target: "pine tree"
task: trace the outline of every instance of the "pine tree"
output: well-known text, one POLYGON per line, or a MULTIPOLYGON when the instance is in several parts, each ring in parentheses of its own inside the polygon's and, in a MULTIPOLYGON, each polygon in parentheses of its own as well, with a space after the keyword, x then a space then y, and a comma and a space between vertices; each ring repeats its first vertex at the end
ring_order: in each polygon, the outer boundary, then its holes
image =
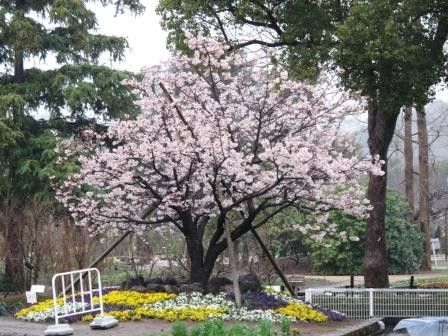
MULTIPOLYGON (((96 34, 97 22, 95 14, 88 6, 89 1, 77 0, 0 0, 0 61, 2 70, 0 74, 0 172, 0 232, 6 237, 6 273, 16 289, 24 289, 24 256, 21 250, 22 229, 14 214, 20 213, 28 200, 35 197, 51 197, 48 179, 52 158, 49 152, 54 144, 48 130, 56 127, 68 132, 88 124, 88 118, 94 116, 106 120, 122 115, 136 113, 132 94, 121 82, 131 74, 114 70, 99 64, 100 57, 107 52, 113 61, 122 60, 127 43, 125 38, 96 34), (38 60, 55 65, 50 69, 42 69, 32 66, 38 60), (47 120, 36 120, 44 109, 50 115, 47 120)), ((127 11, 138 14, 145 9, 138 0, 99 0, 103 6, 115 6, 116 13, 127 11)))

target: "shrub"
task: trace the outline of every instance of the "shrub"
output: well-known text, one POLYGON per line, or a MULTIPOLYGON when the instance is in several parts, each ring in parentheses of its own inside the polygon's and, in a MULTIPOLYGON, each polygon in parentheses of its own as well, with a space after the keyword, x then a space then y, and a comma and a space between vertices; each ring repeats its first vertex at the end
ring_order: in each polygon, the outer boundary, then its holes
MULTIPOLYGON (((238 323, 228 327, 224 325, 223 321, 216 320, 212 320, 200 324, 189 331, 183 323, 178 322, 174 323, 169 336, 273 336, 278 335, 275 331, 271 322, 262 319, 258 324, 256 328, 250 327, 246 325, 238 323)), ((281 324, 280 331, 280 336, 290 336, 291 334, 290 330, 291 322, 287 320, 283 320, 281 324)))
MULTIPOLYGON (((348 237, 358 237, 360 240, 343 240, 337 237, 327 236, 320 242, 307 238, 306 243, 309 249, 308 259, 314 271, 323 274, 360 274, 362 270, 365 240, 365 221, 348 216, 339 211, 333 211, 329 216, 330 221, 338 224, 338 232, 345 231, 348 237)), ((389 190, 386 199, 386 240, 390 274, 411 273, 418 269, 423 255, 422 233, 419 227, 409 221, 409 209, 406 200, 395 192, 389 190)))
MULTIPOLYGON (((248 308, 249 310, 260 309, 264 310, 269 309, 276 309, 287 305, 287 302, 273 295, 268 294, 264 292, 255 293, 251 292, 246 293, 242 294, 241 299, 243 306, 248 308)), ((228 293, 227 297, 234 300, 234 293, 228 293)))

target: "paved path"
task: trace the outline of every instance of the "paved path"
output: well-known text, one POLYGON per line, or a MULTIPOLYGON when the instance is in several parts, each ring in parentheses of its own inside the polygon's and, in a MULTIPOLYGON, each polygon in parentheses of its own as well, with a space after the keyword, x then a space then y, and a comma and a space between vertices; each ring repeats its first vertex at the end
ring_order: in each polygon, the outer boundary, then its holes
MULTIPOLYGON (((152 319, 133 322, 122 322, 117 327, 107 330, 90 330, 88 323, 75 323, 71 325, 74 331, 74 336, 143 336, 160 335, 160 333, 168 332, 171 328, 171 323, 160 320, 152 319)), ((314 336, 318 335, 339 336, 343 336, 368 324, 374 323, 373 320, 363 321, 347 320, 349 321, 337 322, 331 321, 325 324, 299 323, 296 325, 300 331, 300 336, 314 336)), ((0 317, 0 336, 43 336, 47 325, 42 323, 24 322, 8 318, 0 317)), ((190 322, 186 325, 193 325, 195 322, 190 322)))
MULTIPOLYGON (((74 330, 74 335, 85 336, 148 336, 154 333, 159 333, 171 330, 171 324, 167 321, 153 319, 155 320, 147 320, 139 322, 131 322, 121 323, 115 328, 107 330, 91 330, 88 323, 75 323, 71 325, 74 330)), ((0 317, 0 336, 43 336, 44 332, 48 324, 40 323, 24 322, 8 318, 0 317)))
MULTIPOLYGON (((169 322, 154 319, 135 322, 120 323, 120 325, 110 330, 98 330, 92 331, 87 323, 76 323, 72 325, 75 332, 74 335, 91 336, 148 336, 157 333, 165 332, 170 330, 171 326, 169 322)), ((0 336, 42 336, 48 325, 39 323, 24 322, 4 317, 0 317, 0 336)), ((344 335, 348 331, 359 326, 359 321, 348 321, 340 324, 336 323, 330 324, 326 331, 322 330, 316 325, 314 330, 303 330, 301 335, 305 336, 318 335, 344 335)), ((311 282, 313 287, 338 286, 349 285, 350 280, 350 276, 328 276, 306 275, 307 282, 311 282)), ((445 277, 448 281, 448 272, 432 272, 430 273, 424 273, 414 274, 415 279, 445 277)), ((409 281, 411 275, 393 275, 389 277, 391 282, 402 281, 409 281)), ((355 276, 355 284, 363 284, 363 276, 355 276)))

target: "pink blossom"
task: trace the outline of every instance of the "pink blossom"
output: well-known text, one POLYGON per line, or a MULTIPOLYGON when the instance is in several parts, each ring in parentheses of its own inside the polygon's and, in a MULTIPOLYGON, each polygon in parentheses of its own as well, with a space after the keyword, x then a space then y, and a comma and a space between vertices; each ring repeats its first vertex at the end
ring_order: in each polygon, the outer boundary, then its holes
MULTIPOLYGON (((323 89, 290 80, 285 71, 275 71, 269 64, 268 57, 255 60, 247 59, 245 54, 227 54, 223 45, 214 40, 200 37, 190 37, 188 44, 193 51, 193 57, 177 55, 163 66, 144 69, 142 81, 128 82, 141 97, 138 103, 142 111, 138 117, 114 122, 105 137, 88 130, 80 143, 61 143, 60 149, 61 157, 80 154, 79 160, 81 167, 79 173, 70 177, 57 193, 57 198, 70 210, 77 224, 89 226, 92 232, 116 231, 132 229, 141 232, 145 227, 175 226, 184 233, 187 218, 198 226, 202 223, 213 225, 219 217, 227 220, 229 213, 234 213, 233 232, 250 217, 254 226, 263 221, 266 215, 289 206, 296 206, 306 211, 322 213, 332 209, 340 209, 357 216, 367 216, 368 210, 358 178, 366 174, 382 174, 380 158, 359 158, 350 151, 350 144, 337 127, 337 121, 359 109, 344 92, 327 98, 323 89)), ((316 238, 322 239, 326 233, 316 233, 316 238)), ((324 223, 326 217, 318 220, 324 223)))

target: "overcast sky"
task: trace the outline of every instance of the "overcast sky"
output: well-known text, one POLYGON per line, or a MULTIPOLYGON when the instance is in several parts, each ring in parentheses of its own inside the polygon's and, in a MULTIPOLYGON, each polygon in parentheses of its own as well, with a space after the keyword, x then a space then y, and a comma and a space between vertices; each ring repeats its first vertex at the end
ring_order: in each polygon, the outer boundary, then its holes
POLYGON ((114 17, 114 10, 113 6, 105 8, 98 4, 93 7, 96 13, 101 33, 105 34, 125 37, 128 41, 130 47, 127 51, 125 61, 119 64, 113 64, 114 67, 133 71, 138 71, 144 66, 149 66, 158 64, 169 57, 169 53, 166 48, 166 33, 161 29, 159 17, 155 14, 155 10, 158 0, 141 0, 141 2, 146 8, 144 14, 137 16, 125 14, 114 17))
MULTIPOLYGON (((113 6, 105 8, 98 4, 94 6, 96 12, 101 33, 126 37, 130 47, 126 54, 125 62, 111 64, 106 61, 107 65, 112 66, 116 68, 129 70, 137 72, 144 66, 149 66, 158 64, 162 61, 167 59, 170 55, 166 48, 166 34, 160 27, 160 19, 155 13, 155 9, 159 0, 141 0, 141 2, 147 8, 143 15, 137 16, 126 14, 114 17, 114 10, 113 6)), ((448 101, 448 90, 439 91, 436 97, 443 100, 448 101)))

